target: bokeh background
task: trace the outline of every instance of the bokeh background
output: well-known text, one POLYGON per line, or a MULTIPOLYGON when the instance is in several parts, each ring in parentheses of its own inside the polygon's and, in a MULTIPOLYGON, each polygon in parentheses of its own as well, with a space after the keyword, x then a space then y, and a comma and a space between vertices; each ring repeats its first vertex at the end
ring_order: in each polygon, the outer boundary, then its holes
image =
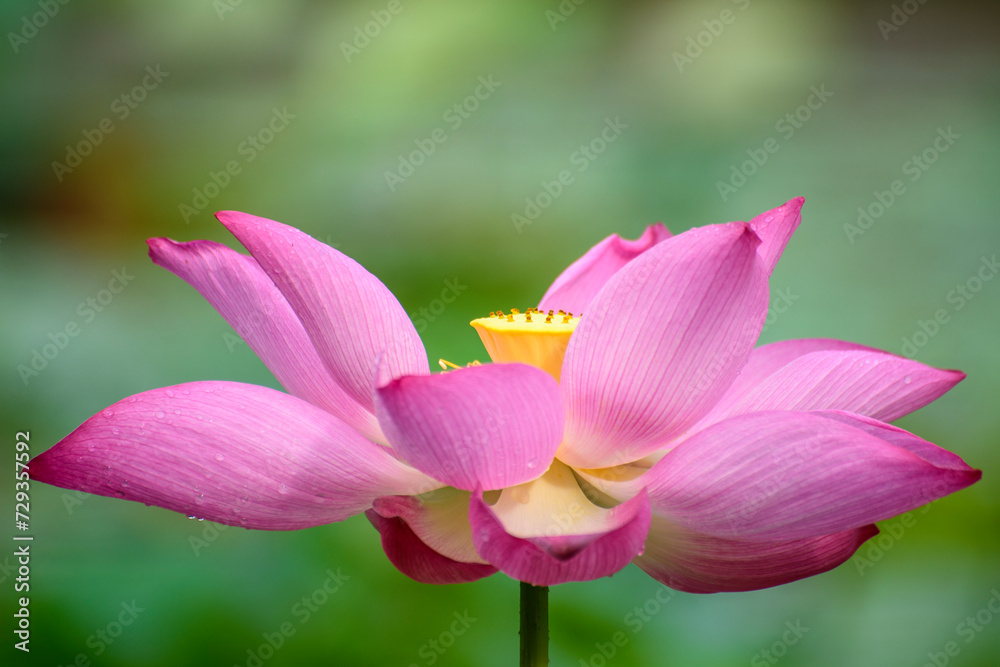
MULTIPOLYGON (((0 9, 0 109, 0 371, 3 451, 13 455, 16 432, 29 430, 33 455, 42 452, 96 411, 132 393, 185 381, 221 379, 277 386, 268 371, 192 288, 147 260, 145 238, 214 239, 236 246, 211 213, 233 208, 291 223, 357 259, 387 284, 419 324, 430 358, 462 363, 486 356, 468 321, 493 309, 532 305, 561 269, 608 233, 632 237, 658 219, 674 230, 749 217, 799 195, 807 197, 803 222, 772 278, 774 310, 761 342, 800 337, 838 337, 897 352, 942 308, 948 318, 914 352, 923 363, 966 370, 970 376, 947 396, 899 423, 985 470, 981 483, 914 513, 915 521, 829 574, 753 594, 673 595, 632 566, 604 581, 557 586, 551 593, 552 656, 554 665, 925 665, 996 666, 999 657, 1000 556, 998 280, 994 280, 1000 243, 996 194, 1000 148, 1000 66, 996 6, 969 2, 582 2, 547 0, 349 2, 226 0, 160 3, 5 1, 0 9), (563 169, 574 179, 527 224, 514 221, 563 169), (21 370, 72 321, 80 330, 36 375, 21 370), (410 172, 399 164, 439 129, 445 139, 410 172), (134 278, 98 310, 83 303, 101 297, 116 270, 134 278), (609 121, 621 128, 599 154, 581 157, 609 121), (465 286, 452 303, 437 302, 448 281, 465 286), (628 640, 609 659, 600 654, 618 631, 628 640), (782 644, 788 624, 809 629, 793 644, 782 644), (636 628, 636 606, 654 612, 636 628)), ((517 656, 517 584, 501 575, 463 586, 419 586, 393 570, 365 518, 289 534, 225 529, 154 508, 34 484, 31 490, 31 654, 13 651, 7 610, 4 649, 16 665, 255 665, 265 636, 291 621, 296 632, 260 665, 511 665, 517 656), (330 572, 349 578, 304 620, 300 602, 322 588, 330 572), (124 605, 142 610, 116 634, 124 605), (475 619, 450 636, 455 613, 475 619)), ((4 609, 14 611, 13 545, 0 551, 4 609)), ((13 535, 13 482, 7 473, 0 487, 13 535)))

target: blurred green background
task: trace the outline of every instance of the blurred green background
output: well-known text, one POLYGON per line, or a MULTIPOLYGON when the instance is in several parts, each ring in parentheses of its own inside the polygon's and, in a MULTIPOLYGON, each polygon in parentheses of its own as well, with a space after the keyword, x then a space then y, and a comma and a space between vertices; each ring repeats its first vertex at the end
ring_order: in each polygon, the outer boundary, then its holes
MULTIPOLYGON (((832 573, 756 593, 666 597, 660 586, 632 566, 607 580, 558 586, 551 593, 552 665, 925 665, 996 666, 1000 649, 1000 617, 987 607, 1000 589, 1000 491, 998 485, 1000 279, 976 284, 1000 249, 996 188, 1000 139, 998 10, 983 3, 606 2, 406 0, 397 3, 234 0, 162 2, 3 2, 0 66, 0 306, 3 451, 13 453, 16 431, 30 430, 33 455, 43 451, 96 411, 134 392, 187 381, 217 378, 277 386, 267 370, 195 291, 148 260, 144 240, 151 236, 233 242, 211 213, 234 208, 290 223, 356 258, 388 285, 420 325, 429 356, 461 363, 486 356, 468 321, 496 308, 532 305, 562 268, 610 232, 634 237, 656 219, 674 230, 749 217, 801 194, 807 198, 802 224, 772 278, 773 315, 761 342, 800 337, 839 337, 898 353, 941 308, 948 317, 915 351, 923 363, 965 370, 970 377, 944 398, 899 423, 985 470, 980 484, 914 513, 916 523, 870 547, 832 573), (72 321, 81 331, 35 376, 18 370, 72 321), (106 288, 115 270, 135 277, 99 311, 83 304, 106 288), (550 202, 538 194, 565 169, 574 179, 550 202), (447 280, 468 287, 445 309, 435 304, 447 280), (609 121, 620 126, 612 141, 584 154, 609 121), (530 207, 525 198, 546 205, 529 225, 513 221, 530 207), (809 629, 794 645, 782 644, 788 623, 809 629), (600 653, 620 630, 628 640, 608 659, 600 653), (634 609, 656 610, 636 629, 634 609)), ((517 584, 501 575, 463 586, 416 585, 391 567, 366 519, 287 534, 216 528, 166 511, 36 484, 32 490, 31 654, 12 650, 13 545, 0 552, 6 652, 17 665, 255 665, 266 636, 290 621, 296 631, 262 665, 512 665, 517 655, 517 584), (304 621, 299 604, 339 571, 349 579, 304 621), (460 636, 448 636, 455 612, 476 619, 460 636), (142 609, 127 628, 115 627, 125 604, 142 609)), ((10 474, 0 484, 4 507, 14 505, 10 474)))

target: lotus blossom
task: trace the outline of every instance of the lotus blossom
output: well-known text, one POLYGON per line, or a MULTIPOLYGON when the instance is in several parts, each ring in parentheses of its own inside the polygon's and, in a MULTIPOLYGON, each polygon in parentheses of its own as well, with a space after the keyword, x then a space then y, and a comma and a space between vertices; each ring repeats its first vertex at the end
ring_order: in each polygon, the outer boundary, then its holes
POLYGON ((268 530, 297 529, 337 522, 363 511, 380 534, 385 553, 398 569, 418 582, 469 582, 499 572, 539 587, 612 575, 631 562, 667 586, 693 592, 741 591, 769 587, 823 572, 843 562, 878 531, 874 524, 963 488, 981 477, 958 456, 888 423, 935 400, 965 377, 861 345, 830 339, 792 340, 755 347, 768 311, 769 276, 800 220, 801 197, 748 221, 709 225, 674 236, 658 223, 633 242, 612 234, 561 273, 535 308, 496 312, 472 322, 493 361, 431 374, 423 345, 403 308, 384 285, 352 259, 287 225, 238 212, 221 212, 217 217, 251 253, 248 257, 215 242, 149 239, 151 258, 198 289, 264 362, 287 392, 224 380, 195 382, 135 394, 101 411, 29 464, 31 478, 68 488, 150 504, 225 524, 268 530))

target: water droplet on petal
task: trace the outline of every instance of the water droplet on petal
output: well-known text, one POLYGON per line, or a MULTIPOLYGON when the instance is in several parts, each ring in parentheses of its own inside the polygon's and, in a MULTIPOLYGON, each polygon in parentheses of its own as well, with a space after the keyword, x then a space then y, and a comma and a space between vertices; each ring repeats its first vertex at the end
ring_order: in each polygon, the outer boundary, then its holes
POLYGON ((537 465, 537 463, 536 459, 532 458, 528 460, 526 464, 529 469, 534 469, 537 465))
POLYGON ((205 520, 204 517, 201 517, 197 519, 200 523, 201 522, 205 520))
POLYGON ((114 415, 114 411, 110 409, 105 409, 102 413, 102 415, 106 418, 112 418, 114 415))
POLYGON ((912 382, 912 378, 910 376, 906 376, 904 379, 904 384, 909 384, 912 382))
POLYGON ((222 453, 218 453, 215 455, 215 459, 218 461, 224 461, 225 457, 222 453))
POLYGON ((174 398, 175 394, 176 393, 172 390, 168 390, 165 392, 168 398, 174 398))
POLYGON ((155 415, 156 419, 162 419, 165 417, 165 413, 162 411, 157 411, 155 415))
POLYGON ((190 520, 194 520, 196 518, 195 515, 187 515, 187 518, 190 520))
POLYGON ((286 484, 280 484, 278 488, 278 492, 281 494, 287 494, 288 492, 288 488, 286 484))
POLYGON ((204 494, 198 494, 195 498, 195 502, 198 504, 203 504, 204 502, 204 494))

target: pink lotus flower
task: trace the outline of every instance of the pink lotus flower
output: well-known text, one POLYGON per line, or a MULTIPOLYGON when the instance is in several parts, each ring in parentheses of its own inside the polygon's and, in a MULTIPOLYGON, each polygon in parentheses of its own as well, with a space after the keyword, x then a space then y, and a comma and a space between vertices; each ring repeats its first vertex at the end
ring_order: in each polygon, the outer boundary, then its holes
POLYGON ((636 242, 609 236, 560 274, 536 308, 473 321, 494 362, 430 375, 425 350, 405 312, 385 286, 353 260, 295 229, 244 213, 222 212, 217 217, 252 253, 247 257, 211 241, 149 240, 151 259, 192 284, 253 348, 289 393, 233 382, 196 382, 140 393, 104 409, 30 464, 31 478, 64 487, 134 500, 232 525, 276 531, 328 524, 364 511, 381 534, 383 548, 399 570, 420 582, 449 583, 475 580, 498 571, 538 586, 609 576, 631 562, 670 587, 697 592, 750 590, 781 584, 828 570, 846 560, 883 520, 968 486, 982 476, 957 456, 888 423, 938 398, 965 376, 851 343, 815 338, 754 347, 768 308, 768 277, 800 219, 801 197, 746 222, 711 225, 675 236, 654 224, 636 242))

